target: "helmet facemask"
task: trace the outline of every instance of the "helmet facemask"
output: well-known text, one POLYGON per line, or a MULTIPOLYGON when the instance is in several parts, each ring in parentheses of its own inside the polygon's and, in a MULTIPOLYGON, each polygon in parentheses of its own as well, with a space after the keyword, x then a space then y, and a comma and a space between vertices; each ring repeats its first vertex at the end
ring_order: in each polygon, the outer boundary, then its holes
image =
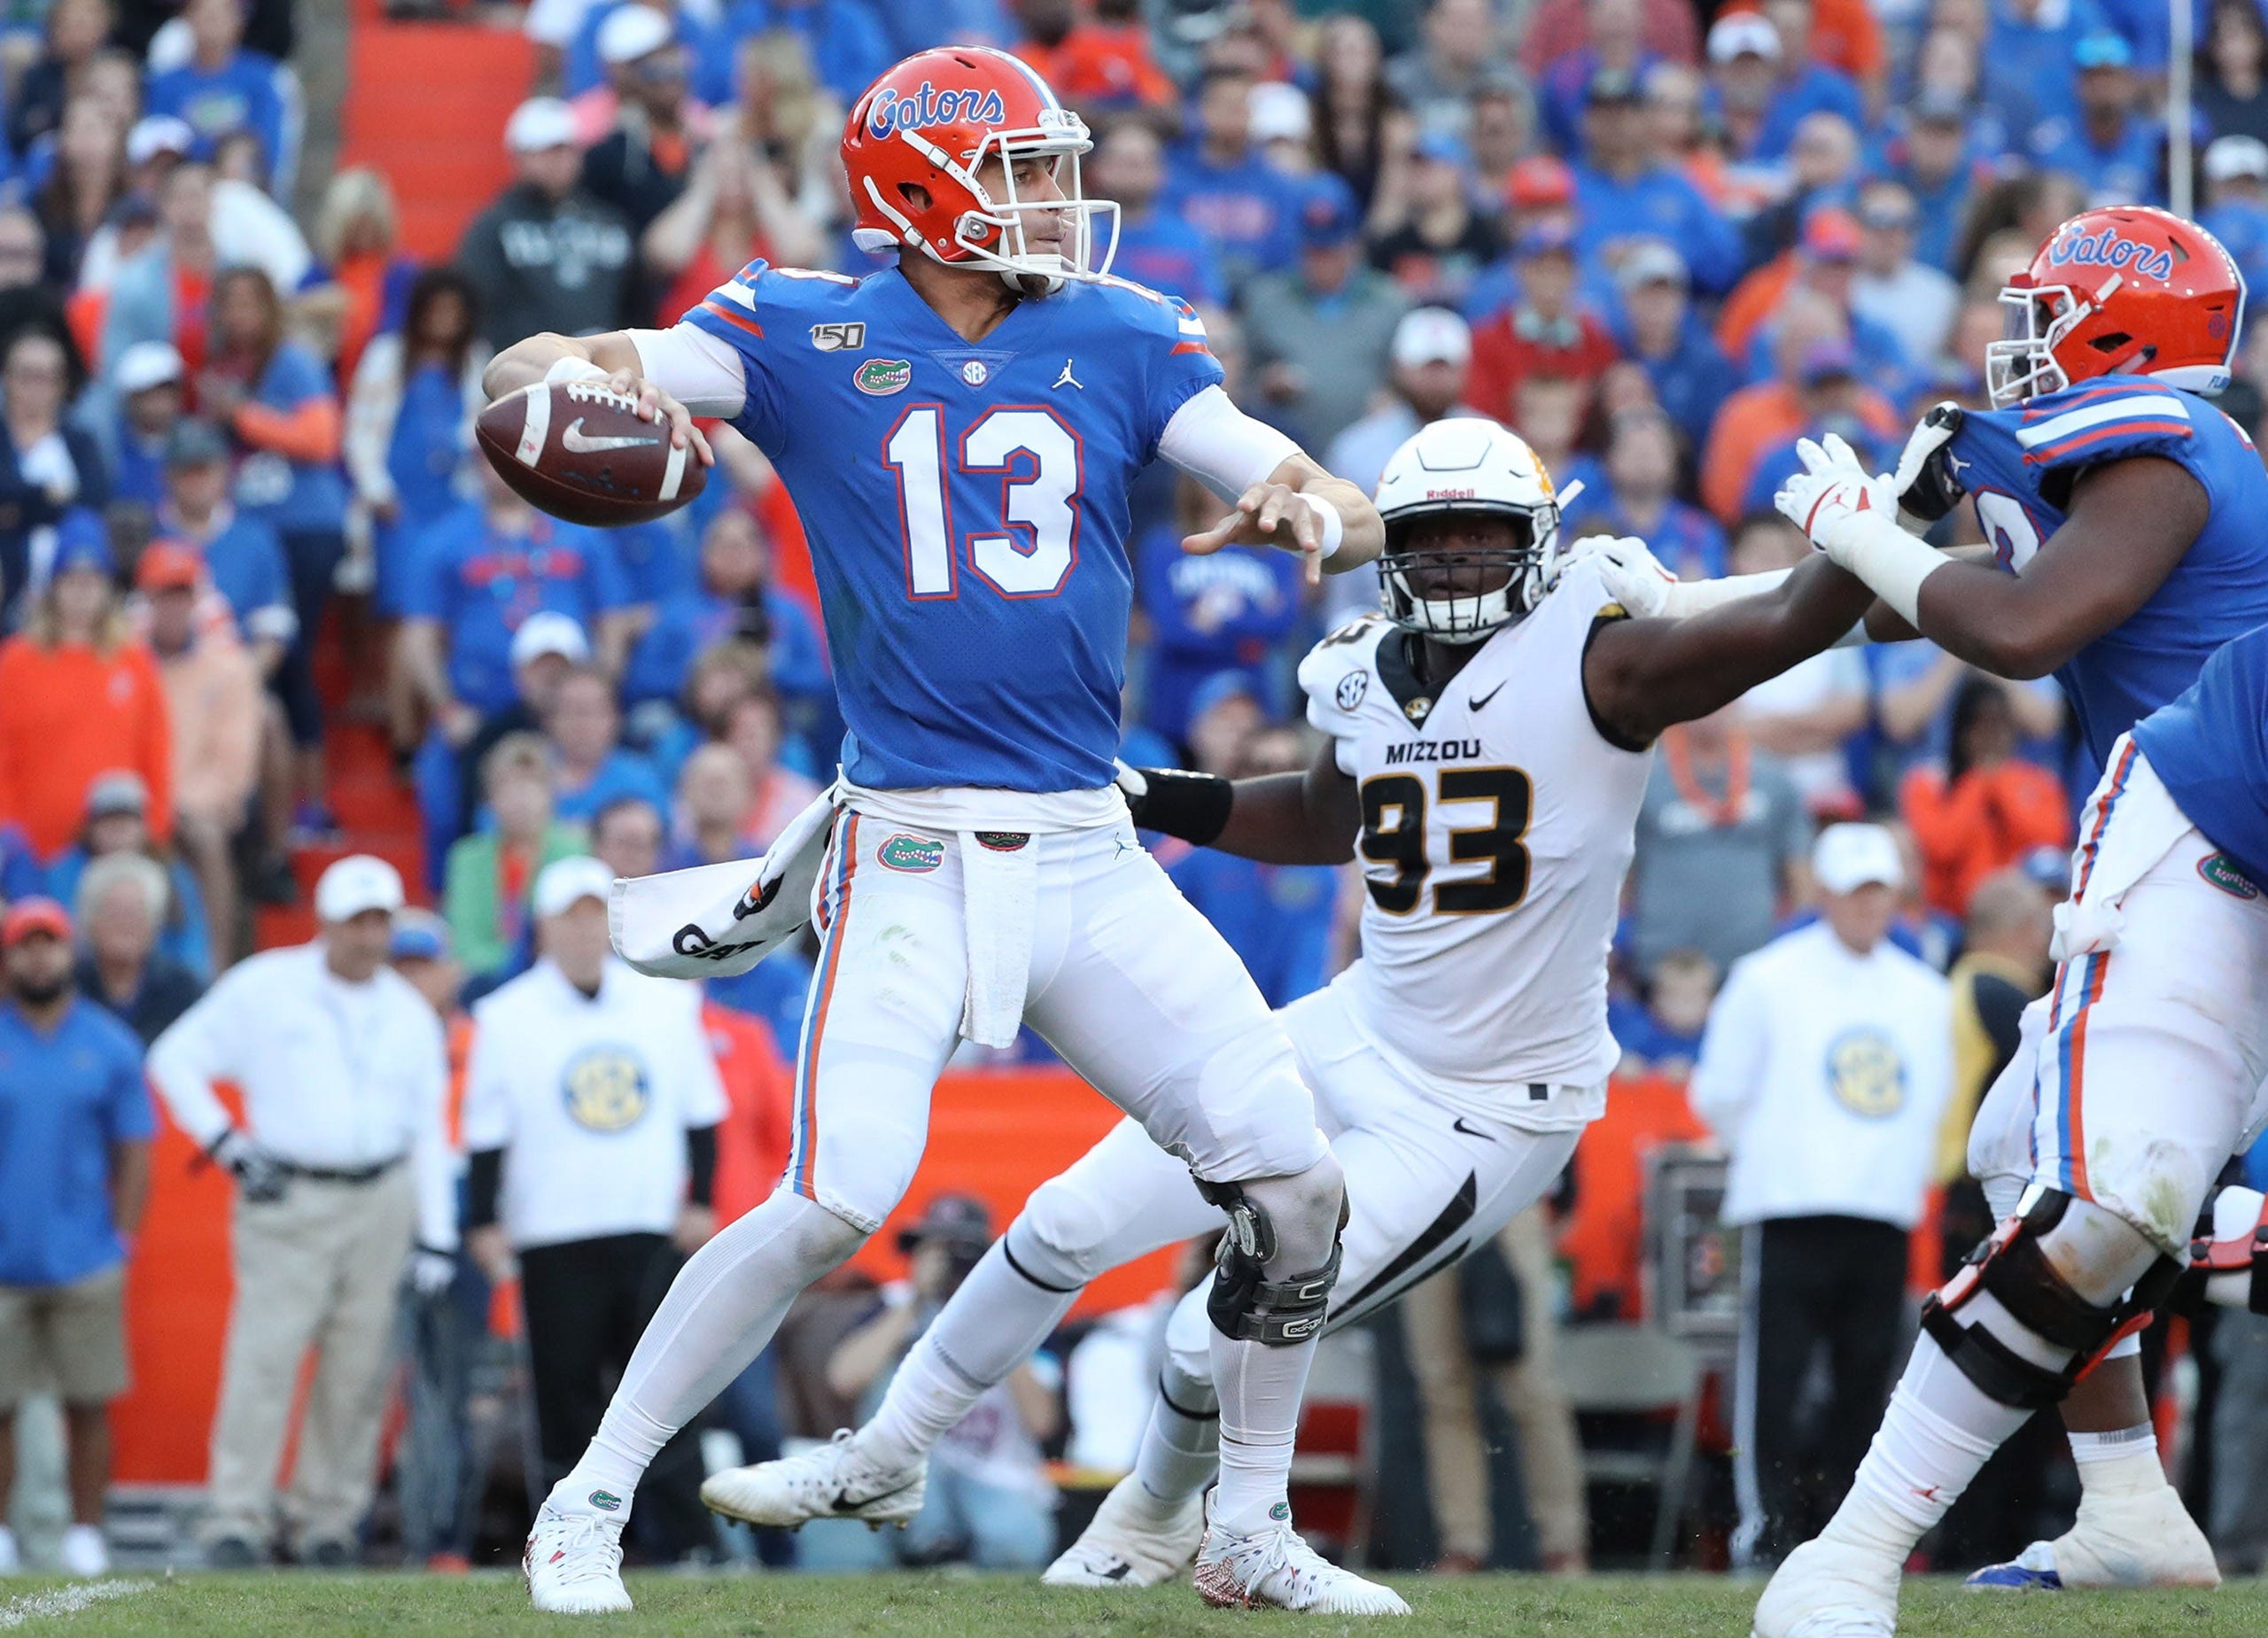
POLYGON ((1985 375, 1989 400, 1998 409, 2062 390, 2070 384, 2067 373, 2054 357, 2054 349, 2092 310, 2067 286, 2037 286, 2011 283, 1998 292, 2005 320, 2003 338, 1986 346, 1985 375))
POLYGON ((1452 646, 1475 645, 1502 627, 1525 617, 1541 598, 1556 550, 1559 513, 1555 504, 1534 507, 1476 506, 1468 501, 1390 519, 1386 550, 1379 559, 1383 611, 1395 625, 1452 646), (1424 522, 1453 515, 1510 525, 1511 543, 1503 547, 1411 547, 1410 540, 1424 522))

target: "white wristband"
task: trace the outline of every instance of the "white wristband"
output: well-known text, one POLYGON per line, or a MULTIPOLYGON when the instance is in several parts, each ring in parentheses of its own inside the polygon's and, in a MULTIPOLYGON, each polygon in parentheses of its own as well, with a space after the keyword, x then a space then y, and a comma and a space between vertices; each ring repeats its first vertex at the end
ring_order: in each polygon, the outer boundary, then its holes
POLYGON ((1318 556, 1326 562, 1334 555, 1343 543, 1344 522, 1336 507, 1316 496, 1301 492, 1298 498, 1307 503, 1317 518, 1321 531, 1321 538, 1318 556))
POLYGON ((610 373, 587 359, 567 354, 555 361, 547 370, 543 378, 547 385, 579 381, 607 379, 610 373))
POLYGON ((1875 591, 1877 596, 1918 632, 1918 598, 1923 580, 1951 560, 1886 518, 1877 515, 1854 518, 1846 524, 1852 533, 1848 547, 1834 555, 1842 565, 1875 591))
POLYGON ((1746 596, 1762 594, 1778 588, 1793 571, 1785 569, 1695 582, 1680 581, 1668 587, 1661 614, 1669 617, 1685 617, 1702 613, 1746 596))

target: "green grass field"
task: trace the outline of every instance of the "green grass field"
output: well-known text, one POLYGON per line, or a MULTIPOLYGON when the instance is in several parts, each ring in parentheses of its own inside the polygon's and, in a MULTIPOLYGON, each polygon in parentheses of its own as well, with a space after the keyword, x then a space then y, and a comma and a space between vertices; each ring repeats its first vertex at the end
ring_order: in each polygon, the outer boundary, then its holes
MULTIPOLYGON (((1208 1611, 1186 1588, 1115 1594, 1048 1591, 1024 1579, 938 1576, 682 1578, 633 1575, 634 1615, 588 1623, 604 1631, 649 1631, 690 1638, 772 1638, 775 1634, 824 1634, 826 1638, 1174 1638, 1250 1630, 1248 1622, 1291 1625, 1294 1618, 1208 1611)), ((532 1614, 517 1576, 493 1574, 454 1580, 422 1576, 276 1574, 116 1577, 95 1585, 118 1593, 72 1610, 57 1607, 86 1596, 86 1583, 0 1582, 0 1632, 187 1638, 196 1635, 378 1634, 478 1634, 478 1638, 563 1631, 567 1620, 532 1614)), ((1395 1578, 1417 1614, 1405 1624, 1301 1621, 1299 1629, 1324 1638, 1361 1627, 1410 1638, 1744 1638, 1757 1588, 1717 1577, 1600 1578, 1577 1584, 1495 1577, 1452 1580, 1395 1578)), ((2250 1581, 2212 1593, 1986 1596, 1965 1594, 1949 1581, 1909 1583, 1901 1632, 1923 1638, 2258 1638, 2268 1632, 2268 1582, 2250 1581)))

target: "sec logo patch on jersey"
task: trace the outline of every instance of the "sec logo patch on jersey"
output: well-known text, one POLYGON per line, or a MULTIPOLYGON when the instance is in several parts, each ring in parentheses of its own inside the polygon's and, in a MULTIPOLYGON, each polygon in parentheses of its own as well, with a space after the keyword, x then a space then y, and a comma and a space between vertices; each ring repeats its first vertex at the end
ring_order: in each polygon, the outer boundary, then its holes
POLYGON ((1351 712, 1360 705, 1367 693, 1368 675, 1363 672, 1352 672, 1340 679, 1334 690, 1334 701, 1340 710, 1351 712))
POLYGON ((1878 1030, 1860 1027, 1840 1035, 1829 1045, 1827 1067, 1829 1088, 1838 1103, 1865 1119, 1884 1119, 1899 1112, 1906 1099, 1906 1081, 1903 1062, 1894 1044, 1878 1030))
POLYGON ((562 1092, 570 1118, 586 1130, 603 1134, 620 1132, 637 1123, 651 1104, 651 1091, 644 1067, 636 1054, 620 1046, 610 1044, 589 1046, 570 1059, 562 1072, 562 1092))

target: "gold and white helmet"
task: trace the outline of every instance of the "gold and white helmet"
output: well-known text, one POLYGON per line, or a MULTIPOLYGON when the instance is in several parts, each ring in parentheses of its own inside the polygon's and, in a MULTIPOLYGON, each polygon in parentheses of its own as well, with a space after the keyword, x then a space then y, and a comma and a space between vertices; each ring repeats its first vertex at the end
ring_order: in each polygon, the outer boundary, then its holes
POLYGON ((1493 419, 1445 418, 1423 428, 1388 458, 1374 497, 1386 527, 1386 548, 1379 560, 1383 611, 1396 625, 1449 644, 1472 644, 1529 613, 1549 586, 1558 552, 1559 504, 1550 476, 1533 448, 1493 419), (1429 516, 1467 512, 1503 516, 1513 522, 1514 543, 1509 549, 1414 552, 1407 545, 1414 525, 1429 516), (1454 588, 1441 595, 1445 578, 1454 588))

